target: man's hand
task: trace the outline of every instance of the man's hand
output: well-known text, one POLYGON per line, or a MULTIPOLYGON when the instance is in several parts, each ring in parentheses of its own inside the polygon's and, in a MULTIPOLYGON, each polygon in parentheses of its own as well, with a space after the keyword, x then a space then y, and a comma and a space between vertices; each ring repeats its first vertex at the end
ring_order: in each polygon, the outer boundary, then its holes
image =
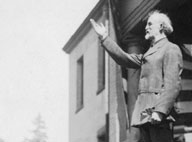
POLYGON ((162 120, 163 118, 163 114, 158 112, 153 112, 151 118, 151 124, 159 124, 162 120))
POLYGON ((91 24, 95 31, 99 37, 99 38, 103 40, 104 39, 108 36, 108 31, 106 27, 101 23, 100 24, 96 23, 93 19, 90 19, 91 24))

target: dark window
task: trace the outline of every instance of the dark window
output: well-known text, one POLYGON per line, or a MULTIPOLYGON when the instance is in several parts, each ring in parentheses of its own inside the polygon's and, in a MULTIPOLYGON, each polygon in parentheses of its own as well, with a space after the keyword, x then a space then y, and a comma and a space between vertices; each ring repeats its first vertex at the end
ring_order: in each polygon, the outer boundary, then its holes
POLYGON ((192 70, 184 69, 181 75, 182 79, 192 79, 192 70))
MULTIPOLYGON (((105 87, 105 52, 103 48, 102 47, 98 47, 98 72, 97 70, 98 78, 98 83, 97 94, 99 94, 105 87)), ((99 42, 99 46, 101 46, 100 44, 99 42)))
POLYGON ((106 114, 106 122, 105 126, 104 126, 98 130, 97 135, 97 137, 98 141, 96 142, 109 142, 109 134, 108 136, 109 132, 109 114, 106 114))
POLYGON ((177 99, 177 101, 192 101, 192 90, 187 90, 185 91, 180 91, 180 93, 177 99))
POLYGON ((84 74, 84 64, 83 57, 81 57, 77 62, 77 94, 76 98, 77 96, 76 101, 76 112, 80 111, 83 107, 84 102, 83 101, 83 92, 84 94, 83 86, 84 82, 83 80, 84 76, 83 78, 84 74))

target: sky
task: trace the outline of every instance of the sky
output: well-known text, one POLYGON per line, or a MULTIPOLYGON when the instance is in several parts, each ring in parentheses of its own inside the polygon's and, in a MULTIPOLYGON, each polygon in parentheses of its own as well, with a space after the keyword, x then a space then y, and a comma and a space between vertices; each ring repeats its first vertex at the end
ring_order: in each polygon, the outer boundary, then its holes
POLYGON ((45 122, 46 128, 46 132, 48 137, 47 142, 68 142, 68 101, 69 95, 68 91, 69 73, 69 56, 62 49, 65 44, 80 25, 99 0, 0 0, 0 71, 0 138, 7 142, 22 142, 26 138, 32 138, 32 130, 35 128, 33 122, 40 113, 45 122))
MULTIPOLYGON (((77 29, 83 21, 99 0, 0 0, 0 72, 0 139, 2 139, 6 142, 23 142, 24 138, 32 138, 32 131, 35 127, 33 123, 36 118, 40 114, 45 123, 46 127, 45 131, 48 137, 47 142, 68 142, 68 121, 69 77, 69 55, 62 50, 63 47, 72 35, 77 29)), ((186 134, 186 138, 191 142, 191 135, 186 134)))

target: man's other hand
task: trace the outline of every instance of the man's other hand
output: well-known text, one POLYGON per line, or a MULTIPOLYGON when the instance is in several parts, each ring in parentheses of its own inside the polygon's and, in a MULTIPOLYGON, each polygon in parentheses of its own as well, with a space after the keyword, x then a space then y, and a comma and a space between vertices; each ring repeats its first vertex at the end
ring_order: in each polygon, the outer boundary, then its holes
POLYGON ((158 112, 153 112, 151 118, 151 123, 154 124, 159 124, 162 120, 163 118, 163 114, 158 112))

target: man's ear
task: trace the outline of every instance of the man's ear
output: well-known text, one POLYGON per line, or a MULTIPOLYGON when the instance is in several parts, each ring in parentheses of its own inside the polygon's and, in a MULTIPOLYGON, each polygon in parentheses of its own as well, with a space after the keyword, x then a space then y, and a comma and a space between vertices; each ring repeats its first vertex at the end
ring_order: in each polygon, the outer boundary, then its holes
POLYGON ((164 29, 164 24, 162 22, 160 25, 160 32, 162 33, 164 29))

